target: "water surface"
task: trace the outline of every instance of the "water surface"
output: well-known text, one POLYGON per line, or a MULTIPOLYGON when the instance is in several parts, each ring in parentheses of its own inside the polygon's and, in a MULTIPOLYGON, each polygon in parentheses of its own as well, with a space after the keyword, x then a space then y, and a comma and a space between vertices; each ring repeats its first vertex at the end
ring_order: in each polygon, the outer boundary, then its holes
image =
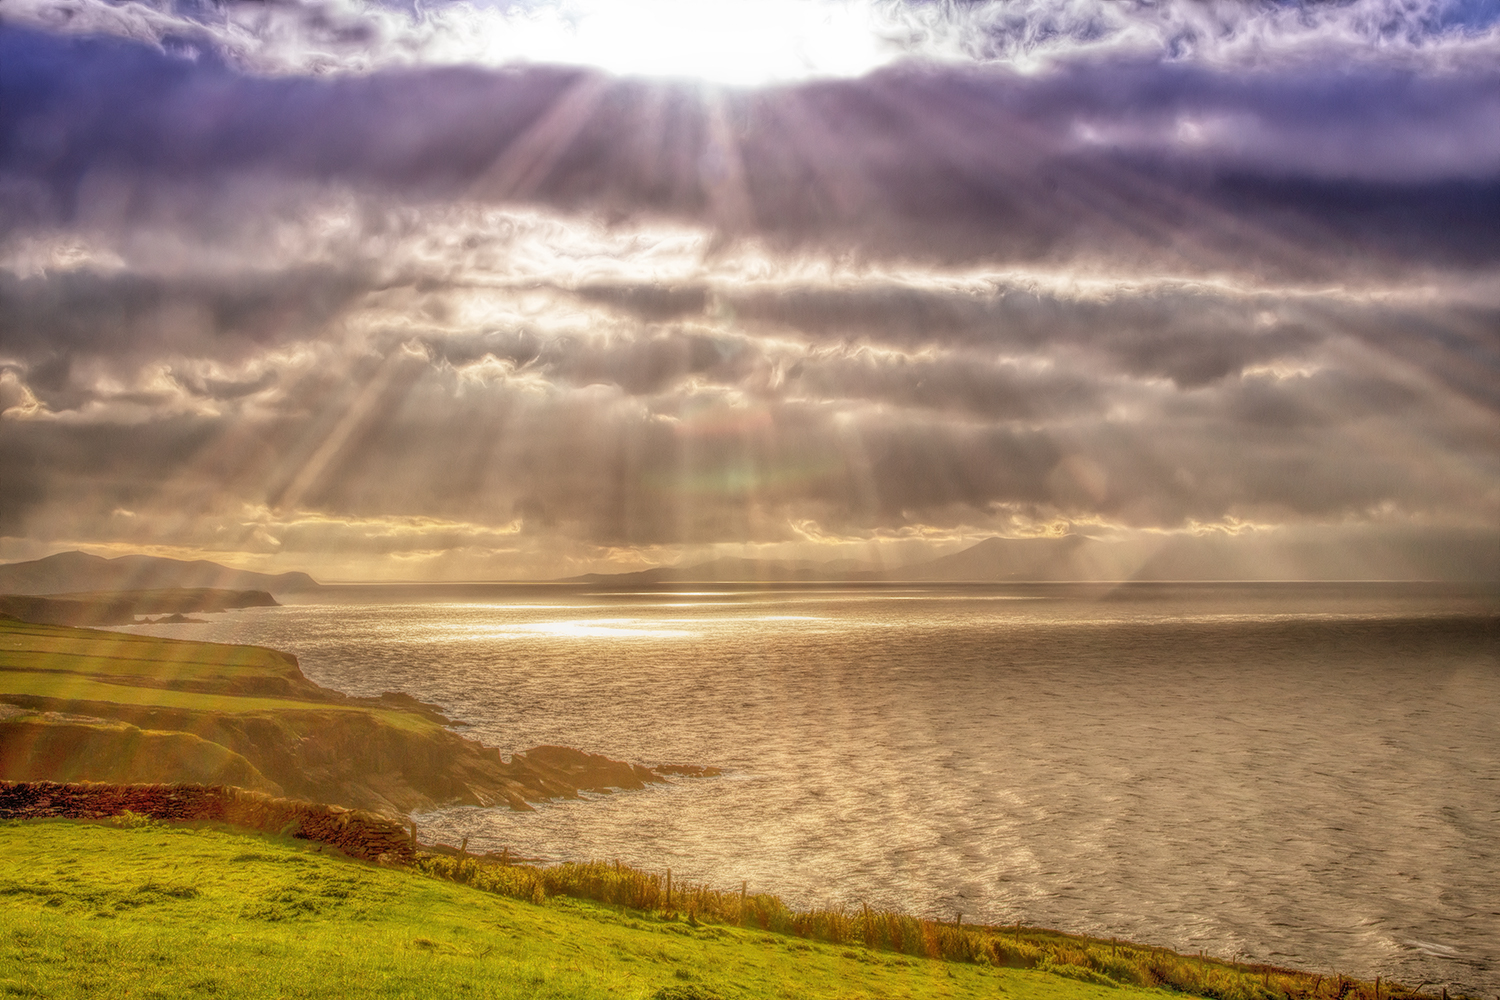
POLYGON ((264 644, 295 652, 312 680, 358 695, 398 689, 442 706, 470 735, 508 751, 553 742, 649 763, 684 762, 722 766, 727 777, 548 805, 531 814, 468 807, 420 817, 429 836, 553 859, 610 858, 688 878, 778 892, 791 902, 882 906, 975 922, 1026 922, 1259 961, 1500 993, 1500 648, 1495 590, 1401 586, 1320 586, 686 587, 656 593, 480 585, 436 588, 346 587, 319 593, 314 603, 226 614, 210 625, 150 628, 155 634, 264 644))

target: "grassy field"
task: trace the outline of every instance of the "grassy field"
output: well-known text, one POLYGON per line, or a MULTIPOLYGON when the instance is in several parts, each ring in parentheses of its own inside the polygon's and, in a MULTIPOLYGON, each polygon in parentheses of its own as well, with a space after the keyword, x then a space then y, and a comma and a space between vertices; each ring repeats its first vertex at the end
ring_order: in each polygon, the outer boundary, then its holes
POLYGON ((714 997, 881 998, 1007 997, 1011 1000, 1079 1000, 1163 996, 1159 990, 1101 987, 1040 972, 908 957, 851 945, 834 946, 756 930, 662 918, 620 907, 560 897, 539 904, 514 900, 408 871, 370 866, 299 842, 214 829, 127 822, 115 825, 54 820, 0 823, 0 995, 59 997, 529 997, 709 1000, 714 997))
POLYGON ((239 786, 397 813, 452 796, 442 760, 463 756, 462 741, 427 712, 348 698, 308 681, 292 656, 271 649, 189 641, 0 619, 0 779, 147 782, 191 781, 239 786), (393 772, 390 761, 413 761, 407 771, 374 785, 370 776, 393 772))
MULTIPOLYGON (((34 698, 62 711, 87 703, 224 713, 254 713, 275 710, 328 710, 372 711, 369 707, 340 704, 328 692, 304 678, 294 658, 267 648, 164 639, 156 637, 0 620, 0 694, 34 698)), ((381 719, 406 728, 435 729, 435 723, 411 713, 380 711, 381 719)))
POLYGON ((235 785, 307 800, 367 809, 395 816, 452 803, 526 807, 526 802, 577 794, 577 787, 592 787, 590 778, 518 756, 510 760, 449 730, 443 717, 409 697, 391 693, 376 699, 355 699, 309 682, 291 655, 270 649, 158 638, 135 634, 35 624, 0 617, 0 780, 146 783, 190 782, 235 785))
MULTIPOLYGON (((42 672, 17 669, 0 669, 0 695, 9 695, 56 703, 68 710, 81 708, 98 712, 100 704, 204 712, 241 714, 271 711, 322 711, 330 709, 328 705, 289 699, 215 694, 167 689, 140 683, 133 677, 96 678, 76 673, 53 671, 42 672)), ((332 706, 338 710, 362 711, 344 706, 332 706)))
POLYGON ((412 865, 425 873, 497 894, 537 902, 562 896, 614 904, 651 917, 752 929, 837 947, 864 947, 875 953, 892 953, 959 964, 1037 970, 1056 976, 1106 987, 1152 987, 1214 1000, 1419 1000, 1420 995, 1396 982, 1363 982, 1347 977, 1191 955, 1115 939, 1092 938, 1040 927, 975 925, 926 919, 906 913, 858 908, 793 909, 775 895, 722 890, 702 884, 672 885, 670 875, 598 861, 537 867, 463 856, 459 852, 437 848, 417 856, 412 865))

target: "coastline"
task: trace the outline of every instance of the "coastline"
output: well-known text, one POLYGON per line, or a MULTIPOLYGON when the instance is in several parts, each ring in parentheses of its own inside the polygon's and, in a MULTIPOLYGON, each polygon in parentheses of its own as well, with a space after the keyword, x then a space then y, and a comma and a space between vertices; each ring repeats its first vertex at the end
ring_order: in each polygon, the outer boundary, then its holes
MULTIPOLYGON (((204 643, 186 643, 174 640, 152 639, 130 633, 91 633, 90 641, 104 641, 112 644, 150 642, 162 647, 157 653, 166 653, 157 664, 185 668, 192 665, 196 671, 180 671, 169 678, 155 676, 148 678, 157 684, 124 684, 123 689, 143 689, 155 693, 153 697, 185 695, 195 698, 247 699, 238 705, 217 705, 210 714, 251 717, 257 714, 250 703, 256 700, 277 702, 276 707, 292 716, 309 711, 309 704, 321 712, 372 712, 383 715, 383 722, 389 726, 394 720, 411 727, 419 734, 431 728, 441 729, 448 721, 433 708, 405 695, 388 694, 379 698, 349 698, 310 683, 296 666, 295 658, 266 649, 255 647, 216 646, 204 643), (189 648, 197 649, 198 659, 173 656, 189 648), (212 677, 205 677, 198 668, 212 666, 216 671, 212 677), (207 650, 218 650, 218 659, 205 659, 207 650), (237 660, 223 652, 237 650, 241 658, 237 660), (317 693, 325 700, 314 703, 307 701, 317 693)), ((50 711, 62 717, 64 708, 97 708, 97 704, 77 698, 78 690, 53 691, 50 711)), ((461 864, 473 863, 483 868, 484 860, 460 856, 462 846, 430 845, 426 851, 436 858, 456 859, 461 864)), ((1326 984, 1314 974, 1308 974, 1309 980, 1318 986, 1304 985, 1280 994, 1296 1000, 1334 994, 1317 992, 1326 984)), ((56 664, 50 664, 44 672, 77 674, 82 683, 97 684, 103 675, 80 670, 59 671, 56 664)), ((628 765, 596 757, 601 766, 613 766, 627 769, 620 776, 640 780, 642 785, 648 783, 628 765)), ((729 911, 728 904, 714 904, 720 916, 716 918, 709 916, 710 907, 701 907, 705 919, 720 919, 729 911)), ((570 783, 575 795, 584 785, 576 776, 562 773, 558 780, 572 779, 570 783)), ((594 756, 558 748, 540 748, 565 755, 572 754, 585 758, 594 756)), ((626 873, 635 871, 633 878, 649 879, 661 876, 625 868, 626 873)), ((795 915, 795 911, 778 904, 767 912, 795 915)), ((75 630, 52 630, 52 635, 79 638, 75 630)), ((101 722, 101 716, 83 716, 86 724, 96 726, 101 722)), ((34 704, 22 712, 34 716, 45 706, 34 704)), ((79 724, 79 719, 56 718, 52 721, 59 726, 66 722, 79 724)), ((731 902, 741 894, 731 891, 720 894, 731 902)), ((547 753, 541 753, 533 764, 537 766, 546 763, 547 753)), ((821 911, 835 915, 831 926, 841 926, 836 911, 821 911)), ((43 699, 49 696, 34 692, 28 698, 43 699)), ((16 664, 5 663, 6 671, 15 672, 16 664)), ((0 700, 18 701, 0 692, 0 700)), ((452 733, 446 734, 460 742, 469 742, 452 733)), ((477 869, 470 867, 470 874, 462 877, 472 879, 477 869)), ((142 733, 158 731, 135 726, 142 733)), ((455 868, 451 875, 456 877, 464 869, 455 868)), ((122 678, 117 674, 108 679, 119 682, 122 678)), ((973 929, 982 936, 984 928, 973 929)), ((945 926, 937 922, 928 922, 937 927, 945 926)), ((22 626, 14 626, 15 630, 26 631, 22 626)), ((519 755, 523 764, 527 763, 524 755, 519 755)), ((545 886, 547 877, 544 873, 541 877, 545 886)), ((115 721, 124 727, 132 724, 115 721)), ((1119 942, 1113 942, 1111 947, 1119 947, 1119 942)), ((565 871, 567 866, 554 866, 565 871)), ((1246 966, 1257 970, 1262 966, 1246 966)), ((614 787, 621 787, 617 779, 614 787)), ((1060 962, 1064 965, 1078 963, 1060 962)), ((1263 967, 1274 970, 1275 966, 1263 967)), ((1159 950, 1149 949, 1153 954, 1159 950)))
MULTIPOLYGON (((234 863, 265 858, 259 851, 292 841, 331 847, 351 860, 345 864, 370 863, 419 882, 431 879, 465 892, 519 901, 521 923, 534 928, 559 901, 601 905, 608 919, 637 931, 662 930, 710 939, 708 967, 728 956, 734 934, 749 934, 762 944, 787 941, 787 965, 796 966, 813 948, 832 947, 843 960, 910 967, 913 961, 1060 981, 1065 995, 1098 989, 1167 991, 1220 1000, 1428 1000, 1432 995, 1378 978, 1372 982, 1263 964, 1240 963, 1112 939, 1092 938, 1039 927, 963 925, 868 908, 791 910, 776 895, 673 882, 671 871, 655 873, 600 861, 538 867, 507 857, 469 855, 460 847, 419 844, 414 829, 371 814, 228 789, 193 786, 74 784, 0 782, 0 841, 8 828, 34 829, 42 836, 83 836, 86 828, 103 826, 119 833, 175 830, 190 834, 223 830, 242 840, 257 838, 263 848, 233 855, 234 863)), ((67 891, 51 884, 9 885, 0 878, 0 909, 22 906, 68 907, 67 891)), ((241 937, 255 928, 243 909, 237 918, 225 910, 213 918, 241 937)), ((178 900, 198 897, 198 887, 187 884, 165 894, 178 900)), ((771 995, 769 991, 750 990, 745 996, 771 995)), ((658 989, 653 998, 677 997, 658 989)), ((477 901, 462 904, 472 913, 477 901)), ((317 904, 301 903, 316 914, 317 904)))
POLYGON ((448 805, 506 806, 525 811, 535 802, 668 782, 683 775, 713 776, 716 770, 678 764, 659 770, 565 747, 540 746, 508 756, 452 731, 440 711, 405 694, 389 692, 375 698, 356 698, 316 685, 303 675, 294 656, 261 647, 233 646, 20 622, 0 619, 0 706, 0 777, 12 780, 101 781, 127 784, 188 782, 235 785, 260 792, 361 809, 395 817, 448 805))

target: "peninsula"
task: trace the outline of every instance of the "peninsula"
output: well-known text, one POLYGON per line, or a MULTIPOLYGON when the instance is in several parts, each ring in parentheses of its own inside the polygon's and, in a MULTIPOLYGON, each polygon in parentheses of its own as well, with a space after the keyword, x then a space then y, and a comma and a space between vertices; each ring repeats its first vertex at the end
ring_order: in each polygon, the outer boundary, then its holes
POLYGON ((436 708, 399 693, 356 699, 308 681, 293 655, 260 647, 214 644, 0 619, 0 781, 187 782, 226 785, 397 816, 445 805, 506 805, 521 811, 540 800, 577 797, 581 791, 642 788, 674 775, 703 776, 718 772, 688 765, 645 767, 565 747, 542 746, 509 756, 456 734, 436 708))

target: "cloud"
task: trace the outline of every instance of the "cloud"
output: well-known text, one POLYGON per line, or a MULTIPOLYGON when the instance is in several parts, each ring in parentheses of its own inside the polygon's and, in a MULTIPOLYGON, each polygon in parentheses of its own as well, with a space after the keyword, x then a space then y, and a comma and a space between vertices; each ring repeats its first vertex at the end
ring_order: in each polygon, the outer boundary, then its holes
POLYGON ((1497 16, 1486 5, 1464 0, 1348 0, 1326 3, 1212 2, 1189 0, 987 0, 938 4, 927 0, 724 0, 710 7, 671 0, 639 0, 627 6, 602 0, 554 0, 502 5, 442 2, 420 5, 309 0, 203 6, 189 2, 104 2, 100 0, 11 0, 8 15, 18 24, 74 34, 113 35, 200 57, 211 54, 245 70, 266 74, 358 74, 396 67, 533 63, 584 65, 626 76, 692 78, 744 85, 822 77, 858 76, 889 62, 912 59, 951 64, 1002 64, 1034 68, 1062 60, 1117 54, 1236 66, 1337 57, 1343 62, 1433 64, 1494 54, 1497 16))
POLYGON ((867 75, 829 73, 758 89, 614 76, 594 66, 490 66, 453 41, 476 8, 339 7, 297 2, 218 8, 26 1, 0 30, 0 528, 12 540, 228 553, 379 572, 383 558, 442 572, 552 575, 734 545, 787 554, 818 546, 947 545, 992 532, 1078 531, 1133 538, 1257 524, 1269 531, 1469 532, 1500 520, 1500 226, 1500 96, 1495 25, 1462 5, 1110 3, 909 4, 868 7, 900 57, 867 75))
POLYGON ((31 353, 42 350, 63 354, 105 346, 153 352, 201 350, 210 343, 217 352, 246 347, 309 337, 347 306, 353 293, 370 288, 368 277, 321 268, 266 274, 243 274, 221 279, 190 277, 172 279, 123 271, 108 273, 85 268, 21 279, 0 270, 0 334, 10 350, 31 353))
POLYGON ((227 3, 208 8, 189 2, 147 3, 94 0, 14 0, 11 16, 20 24, 73 33, 113 35, 197 55, 211 53, 243 69, 268 74, 348 74, 395 67, 472 64, 496 67, 514 63, 585 65, 625 75, 703 79, 743 85, 827 75, 857 75, 900 53, 880 31, 889 21, 875 5, 824 0, 723 0, 710 6, 671 0, 638 0, 628 5, 589 0, 494 5, 444 1, 419 7, 396 3, 351 3, 344 0, 280 0, 274 3, 227 3))
MULTIPOLYGON (((132 381, 130 356, 96 344, 87 398, 67 412, 56 390, 28 388, 45 366, 11 366, 8 383, 60 408, 7 421, 7 476, 18 485, 8 515, 16 533, 75 538, 119 507, 144 513, 135 532, 223 521, 222 505, 304 512, 331 522, 430 518, 518 536, 517 543, 603 547, 795 542, 811 525, 838 535, 944 528, 983 531, 1056 521, 1151 530, 1240 521, 1313 524, 1384 517, 1472 527, 1494 517, 1499 449, 1492 404, 1445 382, 1447 361, 1425 368, 1384 347, 1419 317, 1435 333, 1463 330, 1468 314, 1447 304, 1227 288, 1180 282, 1098 290, 1009 286, 920 288, 876 275, 837 290, 793 284, 776 292, 704 273, 706 310, 691 321, 647 318, 617 285, 607 297, 542 288, 547 311, 596 309, 582 328, 473 330, 433 320, 412 329, 408 298, 382 286, 309 343, 267 345, 234 363, 204 357, 143 365, 132 381), (211 406, 185 407, 182 393, 211 406)), ((338 536, 354 552, 388 551, 389 539, 356 532, 338 536)), ((265 543, 228 528, 235 544, 265 543)))
POLYGON ((1026 281, 993 281, 984 288, 953 290, 897 283, 836 290, 807 285, 746 293, 729 299, 738 320, 777 329, 794 329, 824 341, 856 338, 910 350, 945 343, 1014 356, 1071 349, 1095 356, 1095 360, 1134 376, 1169 378, 1181 387, 1196 387, 1267 361, 1301 358, 1327 335, 1315 330, 1305 303, 1283 293, 1238 292, 1182 281, 1168 281, 1098 293, 1044 290, 1026 281))
POLYGON ((0 120, 0 216, 15 226, 135 226, 186 207, 210 221, 225 190, 337 183, 397 197, 534 205, 644 224, 659 218, 777 247, 898 259, 1044 263, 1095 261, 1099 266, 1346 278, 1421 265, 1493 267, 1500 252, 1490 219, 1500 208, 1500 82, 1494 62, 1440 68, 1312 64, 1242 70, 1210 63, 1113 57, 1057 64, 1042 73, 904 64, 864 78, 751 91, 709 92, 684 84, 619 80, 578 69, 413 69, 331 78, 246 76, 211 58, 192 60, 119 42, 57 38, 9 28, 0 33, 0 91, 14 96, 0 120))
POLYGON ((892 4, 910 30, 906 50, 950 61, 1001 62, 1037 67, 1063 59, 1124 53, 1174 61, 1249 68, 1266 64, 1324 60, 1335 52, 1344 63, 1409 64, 1485 58, 1495 45, 1497 16, 1484 5, 1457 0, 1410 3, 1402 0, 1337 0, 1328 3, 1198 2, 1191 0, 983 0, 960 4, 892 4))

